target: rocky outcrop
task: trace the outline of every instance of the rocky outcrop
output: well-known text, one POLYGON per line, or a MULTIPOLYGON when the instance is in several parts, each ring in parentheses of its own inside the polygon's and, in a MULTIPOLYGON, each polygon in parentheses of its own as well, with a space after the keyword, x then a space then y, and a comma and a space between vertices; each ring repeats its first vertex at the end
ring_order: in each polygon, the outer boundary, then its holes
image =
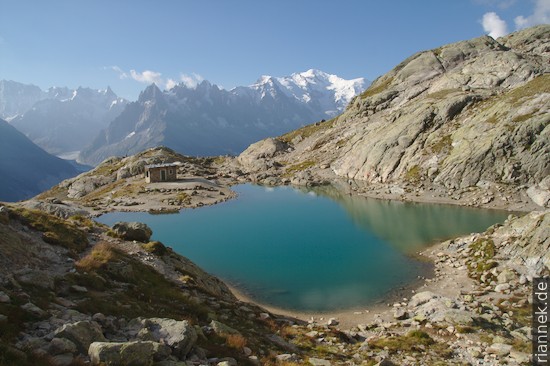
POLYGON ((123 239, 133 241, 133 240, 145 243, 149 242, 149 240, 152 234, 152 230, 145 224, 137 222, 118 222, 113 225, 112 229, 115 234, 123 239))
MULTIPOLYGON (((289 149, 270 159, 260 159, 262 167, 272 167, 269 174, 291 178, 299 174, 310 173, 310 180, 317 180, 321 177, 353 179, 373 184, 407 184, 419 187, 438 187, 448 192, 460 190, 483 190, 490 184, 502 185, 516 200, 524 199, 526 187, 535 186, 530 195, 539 203, 547 204, 546 195, 538 186, 550 173, 550 162, 547 157, 550 153, 550 53, 546 45, 550 40, 550 26, 542 25, 495 40, 488 36, 448 45, 414 55, 374 82, 369 89, 352 101, 345 113, 336 119, 300 129, 279 138, 289 144, 289 149)), ((248 162, 249 150, 239 157, 243 170, 253 173, 257 167, 248 162)), ((261 145, 274 146, 274 142, 256 143, 251 149, 256 157, 262 157, 261 145)))
POLYGON ((247 171, 254 172, 264 171, 272 167, 271 159, 278 154, 287 150, 289 145, 277 139, 269 138, 253 144, 248 147, 243 153, 239 155, 238 160, 239 162, 247 171))
MULTIPOLYGON (((511 268, 517 275, 512 275, 512 279, 517 280, 522 276, 530 278, 550 273, 550 211, 547 210, 543 212, 533 212, 526 215, 524 217, 511 220, 509 224, 496 230, 492 237, 494 244, 498 250, 497 259, 501 260, 505 263, 505 267, 511 268)), ((510 274, 506 275, 504 271, 498 271, 504 280, 510 278, 510 274)))

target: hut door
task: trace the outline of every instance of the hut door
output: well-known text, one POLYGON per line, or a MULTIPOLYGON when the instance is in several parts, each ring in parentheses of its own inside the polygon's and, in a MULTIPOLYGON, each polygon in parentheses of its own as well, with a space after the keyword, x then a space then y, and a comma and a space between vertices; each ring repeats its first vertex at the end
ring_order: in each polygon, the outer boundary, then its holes
POLYGON ((162 170, 160 171, 161 177, 161 181, 166 181, 166 170, 162 170))

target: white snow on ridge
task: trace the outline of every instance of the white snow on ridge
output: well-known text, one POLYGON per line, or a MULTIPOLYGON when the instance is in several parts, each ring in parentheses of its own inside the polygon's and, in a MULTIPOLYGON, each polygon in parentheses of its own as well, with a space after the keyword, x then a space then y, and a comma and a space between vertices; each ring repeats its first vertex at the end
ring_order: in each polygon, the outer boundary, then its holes
POLYGON ((262 93, 262 98, 268 93, 273 96, 278 90, 288 97, 296 99, 307 104, 313 101, 318 102, 321 109, 331 115, 335 115, 343 111, 352 98, 366 89, 370 83, 363 78, 359 78, 348 80, 339 77, 316 69, 311 69, 301 73, 295 73, 287 77, 273 77, 264 75, 254 84, 249 87, 262 93))

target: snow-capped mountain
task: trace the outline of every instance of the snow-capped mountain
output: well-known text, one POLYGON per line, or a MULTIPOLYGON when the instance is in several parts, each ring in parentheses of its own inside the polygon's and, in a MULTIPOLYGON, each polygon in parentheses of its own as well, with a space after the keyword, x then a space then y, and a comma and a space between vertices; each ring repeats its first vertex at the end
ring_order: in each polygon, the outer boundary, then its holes
POLYGON ((109 88, 102 90, 95 90, 87 88, 70 89, 65 87, 52 87, 45 91, 33 85, 26 85, 10 81, 0 81, 0 113, 15 127, 22 132, 35 143, 51 154, 60 155, 69 154, 91 143, 92 139, 114 119, 122 112, 127 103, 125 99, 119 97, 109 88))
POLYGON ((365 89, 369 83, 364 79, 345 80, 318 70, 308 71, 281 78, 262 76, 254 85, 225 90, 207 81, 202 82, 193 88, 180 84, 168 91, 162 91, 154 84, 146 88, 140 95, 138 101, 128 104, 125 109, 79 156, 79 162, 95 165, 113 155, 122 156, 136 153, 150 147, 165 145, 185 154, 200 155, 237 154, 255 141, 270 136, 276 136, 322 119, 329 119, 342 112, 351 98, 365 89))
POLYGON ((295 99, 309 106, 316 111, 321 111, 329 117, 334 117, 342 112, 354 96, 365 90, 369 83, 363 78, 348 80, 343 79, 335 75, 329 74, 319 70, 312 69, 301 73, 295 73, 287 77, 280 77, 262 76, 258 82, 249 87, 260 92, 263 97, 267 93, 274 93, 275 90, 282 91, 287 96, 295 99))
POLYGON ((45 94, 38 86, 19 83, 14 81, 0 80, 0 118, 8 121, 19 115, 23 114, 31 108, 37 101, 47 98, 45 94))

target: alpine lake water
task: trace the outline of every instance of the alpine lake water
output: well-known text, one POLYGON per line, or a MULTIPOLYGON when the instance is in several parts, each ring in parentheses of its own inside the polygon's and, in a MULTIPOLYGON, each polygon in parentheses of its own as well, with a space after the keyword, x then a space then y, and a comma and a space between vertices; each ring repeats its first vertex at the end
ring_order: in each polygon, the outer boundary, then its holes
POLYGON ((221 204, 194 209, 184 209, 175 214, 162 214, 116 212, 103 215, 97 219, 108 226, 120 221, 136 221, 146 223, 153 231, 152 240, 158 240, 171 247, 178 253, 189 258, 210 273, 219 277, 259 303, 283 309, 308 312, 318 312, 357 308, 367 306, 388 296, 391 292, 412 282, 430 268, 429 264, 413 255, 438 241, 483 230, 494 224, 504 222, 509 212, 479 209, 449 205, 410 203, 351 196, 342 191, 327 187, 306 190, 289 187, 270 188, 246 184, 232 187, 239 194, 238 198, 221 204))

